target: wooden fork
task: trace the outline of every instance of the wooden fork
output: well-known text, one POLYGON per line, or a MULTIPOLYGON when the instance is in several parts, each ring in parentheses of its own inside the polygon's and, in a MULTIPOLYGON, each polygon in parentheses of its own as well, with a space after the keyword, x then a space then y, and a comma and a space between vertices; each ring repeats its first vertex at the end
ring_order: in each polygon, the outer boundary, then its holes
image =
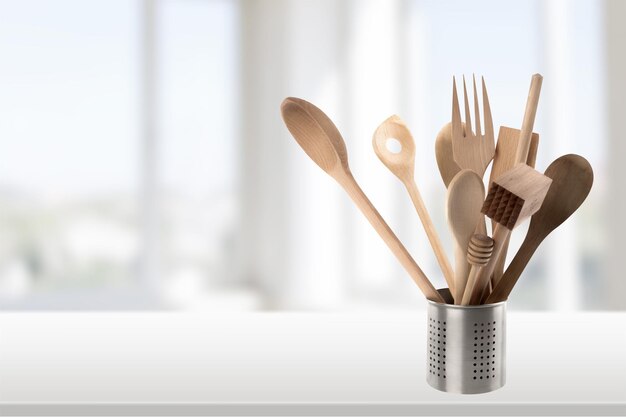
MULTIPOLYGON (((455 78, 453 77, 452 135, 452 147, 454 160, 462 170, 467 169, 473 171, 482 180, 487 167, 495 155, 495 143, 492 117, 484 78, 482 78, 482 88, 484 119, 484 134, 481 129, 481 120, 475 76, 473 76, 474 104, 474 110, 477 128, 473 130, 465 78, 463 75, 463 81, 465 116, 465 126, 462 125, 455 78)), ((467 282, 467 273, 469 269, 469 264, 465 264, 463 269, 455 271, 455 285, 467 282)), ((483 235, 487 235, 485 216, 481 214, 474 232, 483 235)), ((461 249, 466 252, 469 248, 465 247, 461 249)), ((465 256, 460 262, 466 262, 465 256)))
POLYGON ((484 132, 481 132, 481 125, 479 105, 475 77, 473 77, 474 103, 474 107, 476 122, 476 128, 473 132, 468 97, 465 80, 463 76, 464 101, 465 109, 465 129, 463 129, 459 106, 455 79, 453 78, 452 136, 453 154, 454 159, 461 169, 470 169, 483 178, 486 169, 493 158, 495 153, 495 144, 493 123, 484 78, 482 78, 482 88, 484 119, 484 132))

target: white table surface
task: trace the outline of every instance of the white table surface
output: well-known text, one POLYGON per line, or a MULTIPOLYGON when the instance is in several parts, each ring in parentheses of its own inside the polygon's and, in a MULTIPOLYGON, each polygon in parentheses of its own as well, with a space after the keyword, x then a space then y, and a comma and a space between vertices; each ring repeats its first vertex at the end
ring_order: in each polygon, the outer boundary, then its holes
POLYGON ((172 313, 0 313, 0 415, 396 415, 626 415, 626 313, 521 313, 509 312, 507 327, 507 385, 494 393, 469 396, 440 393, 425 383, 425 313, 342 314, 308 313, 192 314, 172 313))

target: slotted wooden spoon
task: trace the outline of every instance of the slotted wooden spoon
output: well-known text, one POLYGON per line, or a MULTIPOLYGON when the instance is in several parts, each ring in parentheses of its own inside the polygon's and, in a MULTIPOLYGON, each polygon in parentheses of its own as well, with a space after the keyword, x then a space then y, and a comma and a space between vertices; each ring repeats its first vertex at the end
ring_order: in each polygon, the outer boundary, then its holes
POLYGON ((281 111, 282 117, 289 131, 308 156, 321 168, 340 184, 380 236, 427 298, 440 303, 444 303, 443 299, 411 256, 366 196, 353 177, 348 164, 348 158, 345 143, 334 123, 318 108, 309 102, 299 98, 287 97, 281 105, 281 111))
POLYGON ((424 203, 414 178, 415 156, 415 144, 412 136, 407 126, 399 116, 393 115, 378 126, 373 136, 373 147, 376 154, 381 161, 404 185, 407 190, 417 212, 434 252, 445 279, 451 292, 454 293, 454 275, 438 234, 424 203), (401 146, 399 152, 393 152, 388 149, 388 143, 392 140, 397 140, 401 146))

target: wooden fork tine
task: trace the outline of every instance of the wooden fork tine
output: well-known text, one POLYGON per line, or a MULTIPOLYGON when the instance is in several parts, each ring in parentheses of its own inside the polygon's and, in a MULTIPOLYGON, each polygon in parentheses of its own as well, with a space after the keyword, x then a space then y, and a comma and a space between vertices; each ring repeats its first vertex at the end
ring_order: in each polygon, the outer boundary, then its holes
POLYGON ((474 100, 475 114, 476 122, 475 120, 476 128, 476 136, 481 136, 481 121, 478 98, 476 84, 475 76, 473 73, 473 86, 474 100))
POLYGON ((455 77, 453 77, 453 92, 452 115, 452 127, 453 137, 460 135, 463 135, 463 130, 460 113, 455 77))
POLYGON ((484 77, 480 77, 482 78, 482 90, 483 100, 484 122, 485 135, 489 140, 494 141, 495 139, 494 134, 494 130, 491 111, 490 108, 487 91, 485 82, 484 77))
POLYGON ((465 109, 465 113, 466 135, 464 136, 471 136, 473 131, 472 128, 471 118, 468 98, 466 86, 465 78, 463 75, 464 102, 465 109))

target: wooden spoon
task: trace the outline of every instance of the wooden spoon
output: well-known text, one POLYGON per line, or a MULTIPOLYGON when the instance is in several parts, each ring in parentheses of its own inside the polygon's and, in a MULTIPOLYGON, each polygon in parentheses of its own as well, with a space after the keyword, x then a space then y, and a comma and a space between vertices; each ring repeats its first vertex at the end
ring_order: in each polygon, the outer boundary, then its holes
POLYGON ((455 293, 453 294, 456 304, 461 304, 469 273, 469 265, 467 259, 467 251, 470 240, 482 215, 481 210, 485 196, 484 185, 480 176, 471 170, 466 169, 459 172, 451 182, 447 190, 446 213, 449 226, 455 242, 455 293))
POLYGON ((454 277, 453 272, 439 237, 416 184, 414 178, 415 154, 415 144, 409 129, 399 116, 393 115, 380 124, 373 136, 373 148, 378 157, 388 169, 402 181, 408 192, 418 214, 450 290, 454 295, 454 277), (401 149, 396 153, 389 150, 387 146, 389 141, 396 139, 401 144, 401 149))
POLYGON ((493 303, 506 300, 527 264, 541 242, 555 229, 574 213, 587 197, 593 184, 593 171, 587 160, 581 156, 570 154, 561 157, 554 161, 545 171, 545 175, 553 180, 540 209, 532 216, 528 232, 523 243, 501 279, 487 299, 485 303, 493 303))
MULTIPOLYGON (((453 156, 452 133, 452 123, 450 122, 443 126, 436 137, 435 144, 435 155, 440 174, 444 183, 447 188, 454 177, 461 169, 455 161, 453 156)), ((465 132, 465 125, 463 122, 463 132, 465 132)))
POLYGON ((293 137, 312 160, 341 185, 377 232, 427 298, 443 304, 444 300, 381 216, 355 181, 349 168, 345 143, 334 123, 318 108, 309 102, 298 98, 288 97, 282 102, 281 107, 282 118, 293 137))

